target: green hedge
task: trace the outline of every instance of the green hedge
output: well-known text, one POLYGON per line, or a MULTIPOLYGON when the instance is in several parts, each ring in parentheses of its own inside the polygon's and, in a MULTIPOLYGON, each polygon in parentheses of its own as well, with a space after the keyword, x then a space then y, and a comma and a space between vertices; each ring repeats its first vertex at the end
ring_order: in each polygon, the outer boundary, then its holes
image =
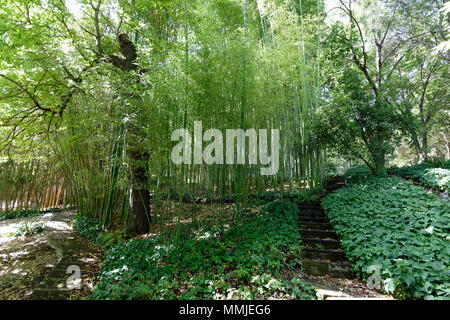
POLYGON ((283 278, 282 271, 297 266, 301 248, 297 224, 298 210, 297 205, 281 200, 268 204, 262 212, 242 212, 241 225, 229 228, 209 227, 195 233, 187 226, 182 226, 180 239, 176 241, 162 234, 143 240, 133 240, 122 243, 107 251, 100 277, 100 281, 90 298, 97 299, 254 299, 264 297, 292 298, 315 299, 315 290, 309 285, 302 282, 297 278, 288 281, 283 278))
POLYGON ((367 268, 372 265, 380 266, 385 291, 394 291, 400 297, 425 298, 450 298, 450 212, 448 204, 419 187, 398 177, 369 177, 365 182, 353 184, 340 189, 323 199, 322 205, 341 240, 342 246, 356 273, 366 279, 368 275, 367 268))

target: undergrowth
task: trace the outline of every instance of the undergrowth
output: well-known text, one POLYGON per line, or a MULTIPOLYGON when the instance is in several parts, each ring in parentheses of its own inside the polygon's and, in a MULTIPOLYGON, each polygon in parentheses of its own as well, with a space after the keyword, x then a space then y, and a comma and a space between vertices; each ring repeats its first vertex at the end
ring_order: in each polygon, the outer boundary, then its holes
POLYGON ((447 204, 432 194, 427 193, 424 189, 398 177, 369 177, 364 182, 356 182, 338 190, 323 199, 322 204, 336 232, 340 238, 342 246, 356 273, 365 279, 369 276, 367 268, 373 265, 380 267, 384 291, 395 293, 395 297, 404 298, 450 299, 450 212, 447 204))
POLYGON ((287 274, 298 266, 301 248, 300 236, 297 227, 298 209, 296 205, 285 200, 278 200, 270 203, 261 210, 246 210, 242 212, 240 226, 211 226, 203 228, 201 232, 193 232, 189 225, 182 225, 179 238, 175 239, 165 232, 142 240, 134 240, 123 242, 107 251, 100 276, 100 281, 92 293, 91 299, 256 299, 273 297, 280 298, 309 299, 315 298, 315 290, 309 285, 294 277, 288 280, 287 274))
POLYGON ((40 212, 39 210, 35 209, 30 209, 28 210, 20 210, 12 211, 0 212, 0 221, 9 220, 7 219, 24 218, 38 216, 40 216, 44 214, 44 212, 40 212))
POLYGON ((407 166, 399 168, 392 168, 391 170, 396 174, 404 178, 408 179, 412 179, 420 183, 424 186, 432 188, 441 191, 450 192, 450 166, 446 163, 436 163, 426 162, 417 165, 411 166, 407 166), (442 167, 437 167, 438 164, 442 167))
MULTIPOLYGON (((270 202, 280 199, 284 199, 296 204, 309 204, 318 202, 320 197, 324 190, 321 186, 307 190, 298 192, 288 192, 272 191, 256 192, 248 194, 248 198, 251 205, 256 206, 270 202)), ((236 194, 229 194, 224 196, 224 202, 236 202, 236 194)))
POLYGON ((101 244, 102 235, 104 234, 104 229, 101 224, 97 221, 86 216, 78 213, 72 223, 73 228, 82 236, 92 242, 97 244, 101 244))

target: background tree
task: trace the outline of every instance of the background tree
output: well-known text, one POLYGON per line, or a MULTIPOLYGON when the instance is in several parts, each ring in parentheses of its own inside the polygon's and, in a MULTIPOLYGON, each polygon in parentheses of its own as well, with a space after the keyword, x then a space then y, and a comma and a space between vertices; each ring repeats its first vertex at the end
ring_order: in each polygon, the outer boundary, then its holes
POLYGON ((317 121, 316 131, 323 141, 330 143, 343 155, 350 154, 364 161, 374 172, 379 173, 384 170, 387 155, 392 154, 402 132, 408 137, 422 159, 427 158, 427 139, 431 124, 439 108, 445 108, 447 99, 444 83, 447 65, 441 53, 431 53, 440 33, 439 4, 422 1, 339 1, 339 7, 332 9, 343 13, 341 20, 332 25, 327 38, 328 45, 324 51, 327 68, 324 72, 326 98, 317 121), (417 12, 421 12, 419 17, 414 18, 417 12))

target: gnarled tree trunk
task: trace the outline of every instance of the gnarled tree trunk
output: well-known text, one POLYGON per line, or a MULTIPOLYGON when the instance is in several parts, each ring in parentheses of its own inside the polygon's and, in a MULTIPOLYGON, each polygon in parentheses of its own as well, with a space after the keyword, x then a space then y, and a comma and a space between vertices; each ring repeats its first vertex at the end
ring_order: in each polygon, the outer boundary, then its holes
MULTIPOLYGON (((149 153, 139 148, 136 139, 130 139, 130 144, 127 152, 129 160, 131 180, 130 199, 130 206, 128 214, 127 228, 127 232, 131 234, 143 234, 148 232, 150 228, 151 217, 150 210, 150 197, 148 181, 147 169, 149 153)), ((120 34, 117 39, 120 46, 120 51, 124 58, 113 55, 109 57, 109 62, 126 73, 137 69, 136 59, 137 55, 135 47, 126 34, 120 34)), ((139 129, 133 128, 132 124, 130 130, 132 136, 139 137, 139 129)))
POLYGON ((135 151, 128 151, 130 162, 131 179, 130 202, 127 225, 127 233, 134 234, 143 234, 148 232, 150 228, 151 217, 150 212, 150 194, 148 188, 148 177, 146 167, 148 158, 144 153, 135 151))

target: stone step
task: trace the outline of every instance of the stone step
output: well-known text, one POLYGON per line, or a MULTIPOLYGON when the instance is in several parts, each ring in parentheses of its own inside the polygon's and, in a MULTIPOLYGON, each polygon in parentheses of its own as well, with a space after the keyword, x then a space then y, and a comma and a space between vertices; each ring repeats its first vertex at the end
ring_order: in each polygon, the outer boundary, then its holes
POLYGON ((346 184, 344 183, 337 183, 330 185, 326 187, 327 192, 332 192, 344 186, 346 184))
POLYGON ((335 262, 340 261, 345 261, 345 255, 343 251, 341 250, 333 250, 314 248, 303 248, 301 254, 302 258, 309 259, 317 259, 330 260, 335 262))
POLYGON ((337 236, 334 231, 315 230, 307 229, 300 229, 299 231, 302 236, 302 237, 309 238, 329 239, 337 239, 337 236))
POLYGON ((320 299, 324 300, 327 299, 336 298, 340 298, 345 299, 351 297, 339 290, 332 290, 322 289, 318 289, 316 293, 316 296, 320 299))
POLYGON ((298 207, 300 213, 306 212, 319 213, 323 213, 323 211, 321 207, 298 207))
POLYGON ((303 259, 302 262, 302 266, 308 274, 316 276, 328 276, 332 278, 339 278, 352 279, 355 277, 352 271, 351 265, 347 263, 339 263, 323 261, 319 260, 303 259))
POLYGON ((340 175, 338 175, 336 176, 328 177, 327 184, 330 184, 340 182, 345 182, 345 180, 344 176, 340 175))
POLYGON ((308 247, 311 248, 330 249, 330 250, 341 249, 340 242, 336 240, 328 240, 313 238, 301 238, 302 242, 308 247))
POLYGON ((303 210, 305 211, 300 210, 299 212, 299 216, 315 217, 316 216, 326 216, 325 213, 317 210, 303 210))
POLYGON ((320 209, 306 209, 300 208, 299 210, 299 214, 303 216, 308 216, 321 215, 325 215, 325 213, 320 209))
POLYGON ((321 223, 309 222, 302 221, 304 222, 299 223, 300 230, 301 229, 321 230, 332 230, 332 225, 329 223, 321 223))
POLYGON ((72 290, 64 289, 56 289, 39 288, 35 288, 31 296, 30 295, 30 300, 66 300, 70 299, 71 291, 72 290))
MULTIPOLYGON (((64 266, 56 265, 56 266, 49 274, 50 277, 55 278, 64 278, 70 276, 70 274, 73 274, 73 270, 71 273, 66 272, 68 271, 68 266, 64 266)), ((80 271, 84 269, 83 268, 81 265, 74 264, 80 267, 80 271)))
POLYGON ((314 202, 316 203, 310 203, 306 204, 306 203, 303 204, 299 204, 298 207, 300 209, 319 209, 319 210, 321 209, 321 205, 320 202, 314 202))
POLYGON ((303 216, 299 215, 299 222, 305 222, 320 223, 329 222, 328 218, 325 216, 303 216))
POLYGON ((304 220, 321 219, 327 219, 327 216, 322 214, 320 215, 304 215, 300 214, 299 217, 299 219, 304 220))
POLYGON ((74 265, 79 267, 82 269, 84 264, 83 262, 77 259, 69 257, 61 259, 53 269, 52 272, 54 271, 56 272, 65 274, 66 273, 69 266, 73 266, 74 265))

